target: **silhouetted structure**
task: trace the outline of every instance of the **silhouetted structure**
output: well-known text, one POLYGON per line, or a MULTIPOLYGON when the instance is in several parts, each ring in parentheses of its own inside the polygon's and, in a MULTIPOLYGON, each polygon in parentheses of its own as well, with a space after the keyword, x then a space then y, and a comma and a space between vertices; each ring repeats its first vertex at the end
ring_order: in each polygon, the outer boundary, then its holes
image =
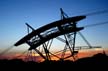
POLYGON ((92 47, 90 44, 81 33, 81 32, 78 31, 80 31, 84 29, 84 27, 77 27, 77 22, 81 20, 86 18, 86 16, 84 15, 80 16, 68 17, 68 15, 61 9, 63 8, 60 8, 61 14, 61 20, 56 21, 43 26, 37 29, 36 30, 27 23, 26 22, 28 33, 28 35, 27 35, 14 44, 16 46, 18 46, 24 43, 26 43, 31 47, 27 50, 29 51, 28 57, 32 60, 33 60, 32 57, 32 55, 36 52, 45 60, 47 61, 48 59, 49 61, 52 60, 52 56, 53 56, 61 60, 67 59, 68 58, 73 57, 73 59, 77 59, 75 57, 75 55, 77 55, 79 48, 76 48, 75 44, 76 36, 77 32, 78 32, 87 44, 89 48, 93 48, 92 47), (56 53, 52 53, 50 50, 52 43, 54 38, 55 38, 63 42, 64 44, 65 42, 65 45, 62 51, 60 51, 61 57, 59 54, 59 57, 56 53), (66 53, 67 51, 70 52, 69 56, 66 56, 66 53), (60 36, 63 35, 64 39, 60 37, 58 36, 60 36), (30 32, 29 28, 30 29, 32 30, 31 34, 30 32))

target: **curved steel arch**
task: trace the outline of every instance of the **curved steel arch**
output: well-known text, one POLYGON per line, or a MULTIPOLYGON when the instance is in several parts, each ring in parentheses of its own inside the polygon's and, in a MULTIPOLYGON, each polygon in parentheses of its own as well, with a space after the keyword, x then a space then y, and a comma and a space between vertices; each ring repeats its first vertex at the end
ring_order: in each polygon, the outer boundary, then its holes
POLYGON ((41 33, 49 29, 63 25, 67 23, 69 23, 73 22, 74 23, 83 19, 87 17, 85 16, 74 16, 76 17, 71 17, 63 19, 64 20, 59 20, 48 24, 41 27, 36 30, 35 30, 29 34, 24 37, 13 45, 16 46, 17 46, 22 44, 26 42, 32 38, 32 37, 37 35, 40 36, 40 32, 41 33))

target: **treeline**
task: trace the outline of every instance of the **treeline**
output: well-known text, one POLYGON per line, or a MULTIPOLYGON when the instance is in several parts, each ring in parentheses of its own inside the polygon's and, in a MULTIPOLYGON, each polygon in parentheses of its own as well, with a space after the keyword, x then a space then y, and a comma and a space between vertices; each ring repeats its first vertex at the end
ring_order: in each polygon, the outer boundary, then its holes
POLYGON ((73 61, 66 60, 64 61, 46 61, 39 63, 31 61, 25 62, 23 60, 19 59, 5 60, 7 59, 1 60, 0 61, 0 66, 3 67, 11 67, 9 66, 16 67, 14 66, 19 67, 25 68, 23 67, 28 68, 34 68, 38 69, 39 68, 40 69, 44 67, 49 68, 47 69, 52 68, 56 68, 54 69, 59 68, 63 68, 61 69, 66 68, 70 68, 68 69, 79 67, 86 68, 84 67, 90 68, 88 67, 92 68, 90 67, 96 68, 94 67, 103 68, 104 66, 104 69, 108 67, 105 66, 108 66, 108 56, 104 54, 100 53, 98 54, 97 54, 92 57, 88 57, 80 59, 77 60, 73 62, 73 61))

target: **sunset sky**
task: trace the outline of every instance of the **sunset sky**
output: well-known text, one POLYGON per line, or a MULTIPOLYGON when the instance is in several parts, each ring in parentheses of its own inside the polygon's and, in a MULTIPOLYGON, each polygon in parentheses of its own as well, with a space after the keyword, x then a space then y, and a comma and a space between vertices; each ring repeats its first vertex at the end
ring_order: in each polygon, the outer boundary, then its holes
MULTIPOLYGON (((60 20, 60 8, 62 8, 70 17, 74 16, 85 15, 88 13, 90 13, 102 10, 108 10, 108 0, 0 0, 0 52, 3 50, 8 48, 15 44, 16 42, 27 34, 27 28, 25 24, 26 22, 30 24, 32 27, 36 29, 42 26, 55 21, 60 20)), ((85 29, 81 31, 83 35, 84 35, 91 45, 96 46, 101 46, 104 48, 108 48, 108 24, 104 24, 106 25, 103 25, 92 27, 85 28, 85 29)), ((108 13, 105 13, 96 15, 88 16, 87 15, 86 19, 82 20, 79 22, 78 21, 78 26, 83 26, 97 23, 104 22, 108 21, 108 13)), ((27 50, 29 46, 25 44, 26 45, 20 45, 22 46, 15 47, 11 50, 9 51, 14 53, 27 50)), ((85 46, 86 44, 82 38, 78 35, 77 34, 76 45, 77 46, 85 46)), ((58 48, 53 48, 57 50, 59 48, 63 46, 55 42, 54 46, 58 48)))

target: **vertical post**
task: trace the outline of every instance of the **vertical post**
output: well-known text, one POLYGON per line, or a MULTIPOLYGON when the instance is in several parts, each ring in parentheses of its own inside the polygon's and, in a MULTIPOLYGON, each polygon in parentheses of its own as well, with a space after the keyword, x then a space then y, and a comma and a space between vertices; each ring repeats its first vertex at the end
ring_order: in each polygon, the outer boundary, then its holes
POLYGON ((46 44, 44 42, 43 46, 46 56, 46 60, 51 60, 49 53, 49 51, 46 44))
MULTIPOLYGON (((76 30, 74 33, 73 44, 73 50, 72 48, 73 52, 73 56, 74 54, 74 50, 75 46, 76 34, 76 30)), ((75 22, 71 25, 73 25, 73 29, 76 29, 76 23, 75 22)))

